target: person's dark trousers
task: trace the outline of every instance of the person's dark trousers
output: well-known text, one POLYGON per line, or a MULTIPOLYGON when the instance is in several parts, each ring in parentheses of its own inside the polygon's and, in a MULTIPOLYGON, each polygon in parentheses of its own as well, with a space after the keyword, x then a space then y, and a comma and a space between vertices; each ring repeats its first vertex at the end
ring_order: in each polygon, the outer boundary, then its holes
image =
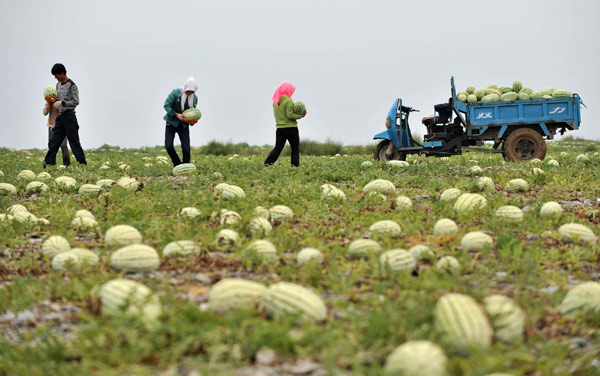
POLYGON ((168 123, 166 123, 165 136, 165 146, 174 166, 184 163, 190 163, 190 146, 189 127, 179 126, 181 127, 175 127, 168 123), (183 162, 180 159, 174 147, 174 142, 175 134, 178 135, 181 143, 183 156, 183 162))
MULTIPOLYGON (((65 137, 62 142, 60 146, 62 154, 62 157, 63 165, 68 166, 70 165, 70 156, 67 144, 67 137, 65 137)), ((48 140, 49 142, 52 134, 53 128, 49 127, 48 128, 48 140)))
POLYGON ((48 151, 45 157, 44 163, 44 167, 47 165, 55 165, 56 159, 56 155, 65 137, 67 137, 70 146, 77 161, 81 164, 87 164, 84 152, 81 146, 78 131, 79 127, 76 116, 74 111, 68 111, 58 116, 48 144, 48 151))
POLYGON ((266 166, 271 165, 276 162, 279 157, 281 152, 285 145, 286 141, 289 141, 291 149, 291 164, 295 166, 299 166, 299 132, 297 127, 291 127, 289 128, 277 128, 276 133, 276 141, 275 146, 268 156, 264 163, 266 166))

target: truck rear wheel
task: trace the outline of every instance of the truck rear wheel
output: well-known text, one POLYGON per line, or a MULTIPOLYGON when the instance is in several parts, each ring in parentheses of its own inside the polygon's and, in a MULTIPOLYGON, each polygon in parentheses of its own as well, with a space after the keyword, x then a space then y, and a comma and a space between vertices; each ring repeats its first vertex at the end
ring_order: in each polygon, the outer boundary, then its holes
POLYGON ((542 160, 545 158, 546 150, 546 145, 544 140, 540 133, 532 129, 526 128, 521 128, 510 133, 503 144, 502 154, 506 159, 519 162, 530 160, 536 158, 542 160))
POLYGON ((387 140, 383 140, 378 144, 376 149, 374 153, 374 158, 381 161, 385 162, 393 160, 402 160, 402 161, 406 160, 406 154, 400 152, 392 145, 390 153, 390 145, 391 141, 387 140))

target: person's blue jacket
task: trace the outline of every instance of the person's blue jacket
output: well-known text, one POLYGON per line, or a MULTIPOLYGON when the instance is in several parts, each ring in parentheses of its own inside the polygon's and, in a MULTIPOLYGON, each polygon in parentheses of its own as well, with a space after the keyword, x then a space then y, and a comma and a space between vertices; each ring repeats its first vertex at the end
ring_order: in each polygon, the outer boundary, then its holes
MULTIPOLYGON (((163 119, 170 124, 175 127, 184 126, 182 127, 187 127, 189 124, 182 122, 176 117, 176 113, 183 113, 183 111, 189 108, 188 103, 185 104, 185 108, 181 109, 181 88, 177 88, 172 90, 168 96, 164 103, 164 108, 166 112, 163 119)), ((197 106, 198 98, 194 93, 194 108, 197 106)))

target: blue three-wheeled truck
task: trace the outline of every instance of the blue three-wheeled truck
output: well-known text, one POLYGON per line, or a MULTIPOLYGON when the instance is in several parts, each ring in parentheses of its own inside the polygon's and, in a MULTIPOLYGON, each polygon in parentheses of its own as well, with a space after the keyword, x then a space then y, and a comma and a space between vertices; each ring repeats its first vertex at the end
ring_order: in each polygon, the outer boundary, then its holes
POLYGON ((517 161, 524 161, 536 158, 543 160, 546 153, 545 139, 552 139, 558 131, 562 135, 567 130, 577 130, 580 124, 580 98, 576 93, 571 97, 521 101, 482 103, 469 103, 458 101, 453 76, 451 82, 451 97, 448 103, 434 105, 434 116, 422 118, 422 123, 428 129, 421 145, 413 139, 408 121, 410 113, 419 111, 403 105, 401 99, 397 99, 388 114, 385 125, 387 130, 375 135, 374 139, 382 140, 377 146, 374 157, 378 160, 386 161, 393 160, 405 160, 408 153, 424 154, 428 156, 447 156, 460 154, 464 151, 474 151, 500 153, 508 160, 517 161), (484 141, 493 141, 493 148, 484 147, 484 141))

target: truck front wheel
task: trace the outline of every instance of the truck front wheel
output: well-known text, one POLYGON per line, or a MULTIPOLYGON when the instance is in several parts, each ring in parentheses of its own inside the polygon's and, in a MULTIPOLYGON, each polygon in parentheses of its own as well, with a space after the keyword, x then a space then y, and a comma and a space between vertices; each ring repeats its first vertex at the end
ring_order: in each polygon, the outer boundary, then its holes
POLYGON ((536 158, 542 160, 545 158, 546 150, 546 145, 544 140, 540 133, 532 129, 526 128, 521 128, 510 133, 504 142, 502 151, 505 158, 506 159, 519 162, 530 160, 536 158))
POLYGON ((402 160, 402 161, 406 160, 406 154, 398 151, 390 140, 383 140, 378 144, 374 153, 374 158, 381 161, 386 162, 392 160, 402 160))

